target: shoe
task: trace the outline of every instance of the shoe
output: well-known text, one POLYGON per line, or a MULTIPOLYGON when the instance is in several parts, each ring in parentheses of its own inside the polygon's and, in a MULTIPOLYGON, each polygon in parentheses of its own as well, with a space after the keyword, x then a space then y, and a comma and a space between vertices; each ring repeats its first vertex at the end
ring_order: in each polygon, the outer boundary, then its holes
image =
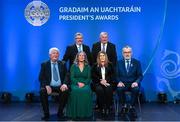
POLYGON ((105 114, 105 109, 102 109, 101 112, 102 116, 106 115, 105 114))
POLYGON ((97 104, 94 109, 96 110, 94 111, 99 111, 99 106, 97 104))
POLYGON ((45 121, 49 120, 49 114, 46 114, 40 119, 45 121))
POLYGON ((126 115, 124 114, 128 113, 128 108, 126 107, 122 107, 121 112, 120 111, 121 116, 126 115))
POLYGON ((129 111, 132 117, 137 118, 137 114, 135 108, 136 107, 130 107, 130 110, 129 111))
POLYGON ((108 116, 110 113, 110 109, 106 109, 106 115, 108 116))
POLYGON ((64 116, 64 114, 62 113, 57 113, 57 117, 59 118, 63 118, 64 116))

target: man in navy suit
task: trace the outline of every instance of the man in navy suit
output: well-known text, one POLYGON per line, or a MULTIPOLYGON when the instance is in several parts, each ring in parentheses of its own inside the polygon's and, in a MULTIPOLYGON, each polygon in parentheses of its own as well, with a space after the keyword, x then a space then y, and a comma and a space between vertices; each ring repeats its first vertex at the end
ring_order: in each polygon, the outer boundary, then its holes
POLYGON ((131 96, 129 108, 129 112, 130 112, 132 116, 136 117, 135 105, 136 100, 138 95, 139 90, 139 86, 141 81, 143 77, 142 72, 141 65, 139 61, 133 58, 132 57, 132 48, 128 46, 125 46, 122 50, 123 59, 119 61, 118 60, 117 67, 117 91, 120 98, 120 102, 122 103, 122 108, 121 113, 122 115, 126 113, 128 109, 127 106, 125 93, 126 91, 130 91, 131 92, 131 96))
POLYGON ((77 53, 83 51, 86 53, 88 61, 88 62, 91 66, 92 61, 91 61, 92 59, 90 58, 92 58, 89 46, 88 46, 84 44, 83 43, 83 34, 78 32, 78 33, 75 34, 75 44, 68 46, 67 47, 64 55, 62 60, 65 62, 69 61, 69 70, 70 68, 73 63, 77 53))
POLYGON ((67 74, 66 66, 65 65, 62 61, 58 60, 59 58, 59 49, 54 47, 49 50, 49 54, 50 60, 46 61, 41 64, 41 69, 39 75, 40 87, 40 98, 44 113, 44 117, 42 117, 42 120, 48 120, 49 118, 49 112, 48 95, 49 95, 53 92, 58 92, 60 101, 59 102, 59 108, 57 114, 57 115, 60 119, 63 115, 63 110, 67 101, 68 97, 69 90, 68 86, 69 84, 66 76, 67 74))

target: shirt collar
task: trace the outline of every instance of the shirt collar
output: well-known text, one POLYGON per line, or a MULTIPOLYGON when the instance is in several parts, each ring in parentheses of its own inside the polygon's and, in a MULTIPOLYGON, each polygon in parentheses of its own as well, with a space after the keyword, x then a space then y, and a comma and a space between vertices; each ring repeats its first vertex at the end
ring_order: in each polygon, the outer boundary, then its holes
MULTIPOLYGON (((103 46, 103 43, 101 43, 101 46, 103 46)), ((107 44, 108 43, 105 43, 105 47, 107 44)))
POLYGON ((130 63, 132 59, 128 59, 124 59, 126 63, 127 60, 128 60, 130 63))
POLYGON ((57 60, 56 62, 50 61, 52 65, 53 64, 57 64, 57 60))
POLYGON ((82 47, 82 43, 81 45, 76 44, 77 47, 82 47))

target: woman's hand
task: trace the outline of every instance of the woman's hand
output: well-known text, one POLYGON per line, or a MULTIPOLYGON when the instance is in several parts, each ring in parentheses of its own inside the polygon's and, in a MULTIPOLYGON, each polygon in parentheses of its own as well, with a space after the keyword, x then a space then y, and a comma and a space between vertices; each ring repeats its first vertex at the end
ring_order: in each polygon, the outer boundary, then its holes
POLYGON ((80 88, 81 88, 85 86, 85 84, 81 82, 78 82, 79 89, 80 88))
POLYGON ((100 83, 106 87, 110 85, 111 84, 107 83, 108 82, 104 79, 101 79, 100 83))

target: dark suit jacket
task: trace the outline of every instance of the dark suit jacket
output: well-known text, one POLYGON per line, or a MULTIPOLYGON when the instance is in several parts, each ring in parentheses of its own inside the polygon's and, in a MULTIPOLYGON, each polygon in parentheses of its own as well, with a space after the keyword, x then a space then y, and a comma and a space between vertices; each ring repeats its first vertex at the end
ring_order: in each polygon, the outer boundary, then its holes
MULTIPOLYGON (((39 80, 42 88, 43 87, 47 85, 50 85, 51 79, 51 75, 52 77, 51 72, 51 64, 50 60, 47 61, 42 63, 41 65, 41 69, 39 75, 39 80)), ((59 61, 57 62, 58 64, 59 74, 61 81, 62 84, 67 84, 68 86, 68 80, 66 76, 67 76, 67 71, 66 67, 64 63, 61 62, 63 61, 59 61)))
POLYGON ((142 81, 143 76, 140 62, 137 60, 133 58, 132 57, 131 62, 129 72, 127 73, 125 65, 125 61, 124 59, 119 61, 118 60, 117 67, 117 82, 121 82, 119 81, 126 83, 131 83, 136 82, 140 83, 141 79, 142 81))
MULTIPOLYGON (((77 53, 78 53, 78 50, 76 44, 74 44, 70 46, 67 46, 65 53, 62 60, 66 62, 69 60, 70 64, 69 66, 70 68, 73 63, 77 53)), ((83 51, 86 53, 89 64, 91 65, 92 60, 91 51, 90 53, 90 48, 86 45, 83 44, 83 51)))
MULTIPOLYGON (((117 56, 116 49, 115 45, 110 42, 107 43, 107 47, 106 51, 109 61, 113 63, 114 67, 116 65, 117 61, 117 56)), ((96 62, 97 56, 99 52, 100 50, 101 52, 101 42, 96 42, 98 43, 93 44, 92 50, 93 62, 94 64, 96 62)))
MULTIPOLYGON (((102 79, 101 71, 101 67, 98 66, 97 63, 93 65, 91 72, 92 77, 92 81, 94 85, 99 84, 100 84, 100 79, 102 79)), ((115 77, 114 73, 115 75, 113 66, 110 62, 107 67, 105 69, 105 78, 107 82, 114 86, 115 81, 115 77)))

